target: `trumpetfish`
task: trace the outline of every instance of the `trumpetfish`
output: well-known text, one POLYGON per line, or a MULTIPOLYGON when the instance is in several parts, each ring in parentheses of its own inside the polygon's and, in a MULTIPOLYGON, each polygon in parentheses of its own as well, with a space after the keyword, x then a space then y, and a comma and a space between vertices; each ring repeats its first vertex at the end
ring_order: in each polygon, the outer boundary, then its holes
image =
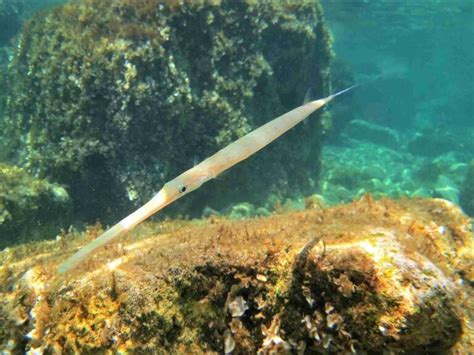
POLYGON ((336 97, 352 89, 355 85, 324 98, 308 102, 272 120, 238 139, 172 180, 164 184, 161 190, 150 200, 138 209, 107 230, 97 238, 83 247, 59 266, 58 272, 62 274, 67 272, 74 268, 82 262, 97 249, 124 234, 168 205, 187 194, 197 189, 203 184, 240 162, 246 159, 269 144, 336 97))

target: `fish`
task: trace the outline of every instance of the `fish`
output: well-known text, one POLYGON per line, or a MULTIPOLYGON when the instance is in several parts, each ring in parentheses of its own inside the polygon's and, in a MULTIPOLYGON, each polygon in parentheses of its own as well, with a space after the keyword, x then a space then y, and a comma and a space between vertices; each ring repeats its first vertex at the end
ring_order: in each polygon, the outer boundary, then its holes
POLYGON ((142 206, 110 228, 97 238, 80 249, 58 267, 58 274, 64 274, 75 268, 96 250, 116 239, 170 204, 197 189, 202 185, 235 165, 251 156, 281 136, 317 110, 321 108, 338 96, 356 87, 357 84, 321 99, 310 101, 272 120, 243 136, 165 184, 157 194, 142 206))

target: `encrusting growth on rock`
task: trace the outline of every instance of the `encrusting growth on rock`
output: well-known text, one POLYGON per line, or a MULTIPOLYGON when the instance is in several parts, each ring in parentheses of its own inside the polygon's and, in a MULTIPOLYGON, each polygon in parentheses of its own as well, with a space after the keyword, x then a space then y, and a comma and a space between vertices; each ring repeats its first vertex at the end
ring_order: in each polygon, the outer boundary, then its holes
POLYGON ((169 353, 202 353, 206 352, 263 353, 294 351, 349 353, 393 351, 398 352, 440 352, 462 355, 474 346, 472 323, 473 242, 470 221, 458 208, 444 200, 375 200, 365 195, 361 200, 332 208, 309 204, 314 209, 240 221, 232 221, 214 216, 206 221, 166 221, 160 224, 148 222, 138 227, 130 236, 93 256, 73 276, 58 278, 53 273, 59 261, 102 232, 100 226, 94 226, 80 236, 64 235, 61 240, 14 247, 0 253, 0 315, 3 325, 0 329, 0 348, 4 351, 89 352, 150 350, 169 353))

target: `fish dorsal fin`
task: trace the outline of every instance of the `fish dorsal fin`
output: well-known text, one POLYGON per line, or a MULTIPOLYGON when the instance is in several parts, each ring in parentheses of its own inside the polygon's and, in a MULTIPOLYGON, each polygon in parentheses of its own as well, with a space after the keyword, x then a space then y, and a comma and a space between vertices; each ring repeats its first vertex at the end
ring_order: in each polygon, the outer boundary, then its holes
MULTIPOLYGON (((306 92, 304 99, 303 104, 304 105, 314 100, 314 96, 313 91, 311 87, 309 87, 306 92)), ((303 124, 307 126, 308 125, 308 121, 307 118, 303 120, 303 124)))
POLYGON ((313 91, 311 87, 310 86, 306 92, 303 103, 303 105, 308 103, 309 102, 313 101, 314 99, 313 91))

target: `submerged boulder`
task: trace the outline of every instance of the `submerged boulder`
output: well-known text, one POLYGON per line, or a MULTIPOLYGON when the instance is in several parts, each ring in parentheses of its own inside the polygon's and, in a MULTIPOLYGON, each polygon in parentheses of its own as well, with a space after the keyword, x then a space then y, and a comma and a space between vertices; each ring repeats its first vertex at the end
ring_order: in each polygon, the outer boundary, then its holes
POLYGON ((63 235, 61 240, 13 248, 0 254, 0 347, 3 351, 86 352, 120 352, 149 351, 163 353, 267 353, 288 351, 318 353, 379 353, 386 351, 405 353, 438 352, 456 354, 467 353, 472 347, 474 339, 469 327, 473 320, 473 243, 470 221, 457 207, 444 200, 374 200, 367 196, 358 201, 326 210, 317 204, 306 204, 315 209, 254 219, 233 221, 213 216, 205 222, 182 222, 146 223, 135 230, 130 238, 100 251, 70 275, 60 277, 54 273, 58 263, 103 231, 99 226, 93 226, 81 236, 63 235))
POLYGON ((357 119, 349 122, 349 124, 345 128, 343 132, 346 138, 353 139, 361 140, 367 142, 396 149, 400 148, 400 139, 398 134, 395 130, 366 121, 357 119))
MULTIPOLYGON (((107 216, 113 220, 129 211, 131 202, 139 204, 151 197, 164 183, 242 135, 273 118, 301 104, 309 85, 322 94, 328 92, 329 63, 332 55, 330 35, 324 23, 318 0, 297 2, 207 1, 78 0, 57 8, 49 14, 35 17, 26 24, 19 38, 18 47, 10 67, 7 115, 2 130, 10 141, 12 157, 36 173, 67 185, 77 211, 90 220, 107 216)), ((298 127, 251 161, 233 169, 225 179, 212 187, 212 193, 201 191, 189 196, 178 209, 200 213, 206 204, 219 209, 239 201, 260 202, 273 191, 293 192, 310 190, 318 173, 322 130, 318 119, 310 119, 308 127, 298 127)))
POLYGON ((410 153, 417 155, 429 157, 436 157, 449 152, 457 152, 460 154, 470 157, 474 148, 474 141, 472 138, 473 130, 468 128, 462 129, 454 129, 451 127, 434 128, 429 126, 416 131, 407 144, 407 148, 410 153))

